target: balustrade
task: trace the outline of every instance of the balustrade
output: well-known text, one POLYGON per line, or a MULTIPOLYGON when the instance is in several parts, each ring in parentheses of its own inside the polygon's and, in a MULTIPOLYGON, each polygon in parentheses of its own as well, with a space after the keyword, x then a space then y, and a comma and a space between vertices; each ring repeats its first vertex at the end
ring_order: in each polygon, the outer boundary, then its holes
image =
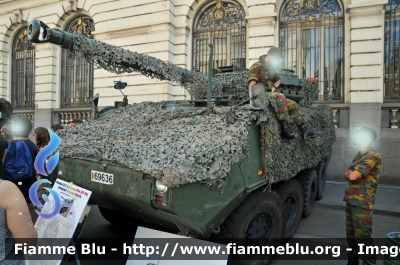
POLYGON ((34 112, 30 112, 28 113, 14 113, 12 118, 14 119, 16 117, 23 116, 28 118, 32 123, 33 125, 34 123, 34 112))
POLYGON ((398 121, 397 117, 398 109, 392 109, 390 110, 391 114, 390 123, 390 128, 397 129, 398 127, 398 121))
POLYGON ((93 113, 92 109, 88 110, 64 110, 57 111, 57 112, 59 116, 60 124, 65 127, 68 127, 69 125, 69 121, 72 119, 79 119, 83 121, 84 122, 92 118, 93 113))

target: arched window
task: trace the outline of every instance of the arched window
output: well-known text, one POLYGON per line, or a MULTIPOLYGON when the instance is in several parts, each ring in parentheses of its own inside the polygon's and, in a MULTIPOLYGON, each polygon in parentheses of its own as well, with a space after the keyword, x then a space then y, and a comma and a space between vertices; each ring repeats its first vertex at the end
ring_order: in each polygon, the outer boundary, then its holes
POLYGON ((343 43, 344 45, 343 32, 344 22, 340 6, 336 0, 288 0, 283 4, 280 15, 280 47, 284 52, 284 67, 292 69, 302 78, 314 78, 320 92, 319 96, 319 100, 332 101, 343 101, 343 70, 344 66, 343 57, 343 43))
MULTIPOLYGON (((72 53, 65 49, 62 50, 62 71, 61 104, 61 108, 70 107, 79 107, 90 106, 90 103, 93 96, 93 65, 87 63, 85 59, 81 58, 74 53, 72 53)), ((94 23, 92 19, 88 17, 79 17, 70 23, 65 30, 65 31, 73 33, 82 34, 92 39, 92 33, 94 30, 94 23)))
POLYGON ((34 80, 34 73, 35 53, 34 46, 28 41, 27 34, 27 30, 28 29, 24 28, 17 33, 13 43, 12 50, 12 71, 11 98, 11 103, 15 109, 34 109, 34 89, 35 85, 34 80))
POLYGON ((400 39, 400 0, 390 0, 386 7, 385 37, 385 81, 384 98, 385 102, 400 102, 399 83, 399 65, 400 55, 399 51, 400 39))
POLYGON ((246 25, 245 14, 241 6, 235 2, 231 1, 214 1, 210 2, 200 10, 196 17, 194 24, 193 37, 193 62, 192 69, 207 75, 208 69, 209 49, 208 45, 212 43, 214 45, 213 68, 216 69, 219 67, 231 66, 246 67, 246 25))

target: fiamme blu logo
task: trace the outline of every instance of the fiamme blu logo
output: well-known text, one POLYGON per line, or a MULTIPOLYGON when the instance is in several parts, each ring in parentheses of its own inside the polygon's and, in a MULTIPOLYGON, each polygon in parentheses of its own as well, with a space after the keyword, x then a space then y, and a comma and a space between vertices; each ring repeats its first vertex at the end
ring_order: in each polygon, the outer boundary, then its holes
MULTIPOLYGON (((47 146, 42 149, 37 155, 34 164, 35 169, 40 175, 47 176, 54 170, 58 163, 59 159, 59 150, 53 156, 49 157, 52 153, 56 150, 60 143, 60 138, 52 130, 48 129, 50 136, 50 141, 47 146)), ((52 196, 54 200, 54 210, 50 213, 43 213, 36 211, 39 216, 46 219, 49 219, 57 215, 60 210, 61 206, 61 201, 58 195, 55 191, 50 188, 45 187, 44 189, 48 191, 52 196)), ((39 207, 43 207, 43 205, 39 199, 37 195, 38 188, 42 184, 47 183, 52 184, 48 179, 42 179, 35 182, 30 188, 29 193, 29 197, 33 204, 39 207)), ((49 198, 46 194, 42 194, 42 199, 47 202, 49 202, 49 198)))

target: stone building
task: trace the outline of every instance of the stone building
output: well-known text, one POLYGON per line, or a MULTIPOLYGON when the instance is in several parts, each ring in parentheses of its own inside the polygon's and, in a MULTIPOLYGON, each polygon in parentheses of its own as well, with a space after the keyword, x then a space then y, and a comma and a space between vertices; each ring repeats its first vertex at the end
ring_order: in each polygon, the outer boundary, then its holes
POLYGON ((121 81, 129 83, 123 92, 128 95, 129 102, 189 99, 189 95, 179 86, 170 82, 153 80, 135 73, 118 76, 92 66, 54 45, 42 44, 33 45, 27 42, 26 29, 30 20, 34 18, 40 19, 50 27, 77 33, 134 51, 150 55, 186 68, 207 72, 208 44, 214 43, 214 68, 229 66, 241 66, 248 67, 273 46, 280 46, 285 52, 285 67, 294 69, 301 78, 315 78, 320 91, 318 104, 330 104, 334 111, 337 138, 328 172, 329 179, 342 180, 345 171, 356 151, 352 145, 351 138, 359 126, 374 127, 379 134, 375 146, 383 156, 383 167, 381 183, 400 184, 400 177, 395 166, 400 160, 400 135, 398 119, 400 104, 399 84, 400 0, 183 0, 40 0, 0 0, 0 94, 14 105, 16 115, 25 115, 31 118, 35 125, 48 127, 54 123, 67 124, 70 118, 77 117, 86 121, 91 115, 90 101, 94 94, 100 93, 100 106, 110 106, 123 99, 121 93, 114 89, 114 81, 121 81))

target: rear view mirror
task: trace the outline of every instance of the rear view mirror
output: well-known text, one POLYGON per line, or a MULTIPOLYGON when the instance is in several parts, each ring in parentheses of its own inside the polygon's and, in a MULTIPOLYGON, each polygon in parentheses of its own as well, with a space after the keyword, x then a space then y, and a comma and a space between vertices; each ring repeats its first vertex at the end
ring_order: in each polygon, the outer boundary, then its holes
POLYGON ((114 81, 114 88, 116 89, 120 89, 118 90, 124 89, 127 85, 127 83, 125 82, 118 81, 114 81))
POLYGON ((266 93, 266 89, 264 85, 260 83, 258 83, 250 87, 250 106, 252 109, 259 110, 264 110, 265 108, 266 93))

